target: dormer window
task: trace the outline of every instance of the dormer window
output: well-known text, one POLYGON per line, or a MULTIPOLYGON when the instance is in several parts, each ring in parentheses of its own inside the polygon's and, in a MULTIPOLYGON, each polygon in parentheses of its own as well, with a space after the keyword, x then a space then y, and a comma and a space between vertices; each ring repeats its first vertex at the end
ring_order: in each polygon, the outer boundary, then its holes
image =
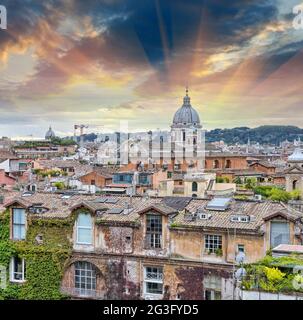
POLYGON ((77 229, 77 236, 76 240, 77 244, 82 244, 91 245, 92 243, 92 233, 93 229, 92 218, 90 214, 86 213, 80 213, 78 216, 76 225, 77 229))
POLYGON ((271 241, 270 241, 272 249, 273 248, 281 244, 290 244, 290 227, 288 222, 272 221, 271 222, 271 228, 270 237, 271 241))
POLYGON ((246 215, 233 215, 235 216, 231 216, 231 222, 240 222, 245 223, 250 222, 250 216, 246 215))
POLYGON ((12 213, 12 239, 15 240, 23 240, 25 239, 26 231, 26 216, 25 209, 21 208, 13 208, 12 213))
POLYGON ((146 218, 146 245, 148 248, 155 249, 160 249, 162 246, 162 216, 160 215, 147 215, 146 218))

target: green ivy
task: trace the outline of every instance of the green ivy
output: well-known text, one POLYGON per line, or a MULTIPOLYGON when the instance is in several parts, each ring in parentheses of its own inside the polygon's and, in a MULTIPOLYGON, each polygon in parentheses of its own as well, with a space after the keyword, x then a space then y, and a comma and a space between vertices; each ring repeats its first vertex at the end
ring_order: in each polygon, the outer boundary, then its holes
POLYGON ((25 259, 26 263, 26 282, 22 284, 17 284, 9 283, 6 289, 0 291, 0 299, 29 299, 36 300, 59 299, 69 298, 60 292, 60 286, 66 261, 70 258, 72 249, 71 238, 75 216, 64 219, 37 219, 28 218, 28 222, 27 237, 25 241, 11 241, 9 238, 10 229, 9 225, 10 221, 9 210, 0 213, 0 264, 6 267, 8 270, 11 257, 18 255, 20 257, 25 259), (39 234, 42 238, 42 242, 39 243, 36 239, 39 234))
POLYGON ((293 272, 293 266, 303 265, 303 259, 296 255, 292 255, 283 257, 275 258, 269 255, 267 255, 261 260, 259 262, 245 265, 245 267, 247 274, 245 278, 242 282, 242 286, 247 290, 260 288, 265 291, 274 292, 291 292, 298 291, 302 292, 302 288, 294 288, 293 283, 294 278, 299 276, 293 272))

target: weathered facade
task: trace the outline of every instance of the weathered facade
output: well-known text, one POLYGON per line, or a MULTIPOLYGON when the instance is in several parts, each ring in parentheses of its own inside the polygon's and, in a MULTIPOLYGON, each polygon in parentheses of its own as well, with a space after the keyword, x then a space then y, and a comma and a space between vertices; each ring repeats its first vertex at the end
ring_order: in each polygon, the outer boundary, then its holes
MULTIPOLYGON (((235 283, 232 278, 235 267, 235 256, 240 252, 245 252, 247 262, 253 262, 265 256, 267 250, 281 243, 302 244, 302 213, 276 202, 260 201, 238 201, 223 198, 210 200, 179 197, 152 198, 117 196, 86 196, 80 195, 68 196, 56 194, 38 193, 27 197, 16 197, 5 205, 11 212, 11 240, 16 241, 25 238, 30 227, 29 219, 69 219, 73 217, 74 224, 71 233, 68 237, 72 247, 71 257, 65 262, 64 273, 61 284, 61 290, 74 298, 115 299, 235 299, 235 283), (15 214, 24 216, 24 220, 16 220, 15 214)), ((48 241, 42 237, 44 232, 42 227, 36 235, 42 241, 48 241)))

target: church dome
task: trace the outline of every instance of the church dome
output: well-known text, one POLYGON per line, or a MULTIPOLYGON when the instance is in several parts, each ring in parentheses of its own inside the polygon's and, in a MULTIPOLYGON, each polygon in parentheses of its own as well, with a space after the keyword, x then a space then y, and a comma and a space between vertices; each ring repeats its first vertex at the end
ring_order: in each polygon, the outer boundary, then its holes
POLYGON ((184 125, 186 126, 191 125, 196 126, 200 126, 200 119, 198 114, 196 110, 191 106, 190 102, 190 98, 188 95, 188 90, 186 90, 186 95, 183 100, 183 104, 182 107, 177 110, 174 116, 173 121, 173 126, 177 126, 184 125))
POLYGON ((288 161, 290 161, 303 162, 303 155, 302 151, 298 148, 296 148, 294 152, 288 157, 288 161))
POLYGON ((45 139, 48 140, 55 137, 55 134, 51 127, 51 125, 45 135, 45 139))

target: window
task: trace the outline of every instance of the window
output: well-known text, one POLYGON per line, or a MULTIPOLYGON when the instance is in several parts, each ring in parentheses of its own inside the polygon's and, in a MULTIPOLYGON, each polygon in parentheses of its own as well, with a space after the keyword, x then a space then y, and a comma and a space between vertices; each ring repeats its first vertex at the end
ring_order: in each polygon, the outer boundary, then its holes
POLYGON ((222 249, 222 236, 218 235, 205 235, 205 250, 211 253, 215 253, 218 249, 222 249))
POLYGON ((26 218, 25 209, 18 208, 14 208, 13 211, 13 240, 24 240, 25 238, 25 232, 26 218))
POLYGON ((94 295, 96 288, 96 269, 94 265, 88 262, 82 261, 80 261, 75 263, 75 272, 74 277, 75 275, 74 281, 75 285, 76 293, 81 296, 90 296, 94 295))
POLYGON ((95 185, 96 184, 95 180, 91 180, 91 185, 95 185))
POLYGON ((145 267, 144 272, 144 293, 147 294, 153 294, 162 295, 163 293, 163 268, 161 267, 145 267))
POLYGON ((19 163, 19 171, 26 171, 27 169, 27 163, 19 163))
POLYGON ((236 216, 231 216, 231 221, 234 222, 244 222, 242 223, 250 222, 250 217, 248 216, 234 215, 236 216))
POLYGON ((219 168, 219 162, 216 158, 216 160, 214 160, 213 165, 214 170, 215 169, 219 168))
POLYGON ((24 282, 25 280, 25 268, 26 268, 25 264, 25 260, 21 258, 17 257, 13 257, 11 260, 11 264, 10 280, 12 282, 24 282))
POLYGON ((231 168, 231 160, 228 159, 226 162, 226 166, 224 167, 228 168, 231 168))
POLYGON ((222 281, 221 277, 212 275, 210 276, 205 276, 203 281, 204 293, 204 299, 207 300, 221 300, 221 291, 222 281))
POLYGON ((198 188, 197 182, 193 181, 195 182, 192 182, 192 191, 195 192, 199 189, 198 188))
POLYGON ((77 243, 82 244, 92 244, 92 219, 90 215, 90 214, 81 213, 78 215, 77 224, 77 243))
POLYGON ((205 293, 204 299, 207 300, 221 300, 221 292, 219 291, 211 290, 207 289, 206 288, 205 293))
POLYGON ((239 252, 243 252, 244 254, 245 250, 245 246, 242 244, 238 244, 237 249, 238 254, 239 252))
POLYGON ((148 248, 161 248, 162 232, 162 216, 158 215, 147 215, 146 218, 146 239, 147 243, 146 243, 148 248))
POLYGON ((271 222, 271 247, 273 248, 279 245, 280 244, 289 244, 290 242, 290 235, 289 224, 285 222, 273 222, 275 221, 271 222))

